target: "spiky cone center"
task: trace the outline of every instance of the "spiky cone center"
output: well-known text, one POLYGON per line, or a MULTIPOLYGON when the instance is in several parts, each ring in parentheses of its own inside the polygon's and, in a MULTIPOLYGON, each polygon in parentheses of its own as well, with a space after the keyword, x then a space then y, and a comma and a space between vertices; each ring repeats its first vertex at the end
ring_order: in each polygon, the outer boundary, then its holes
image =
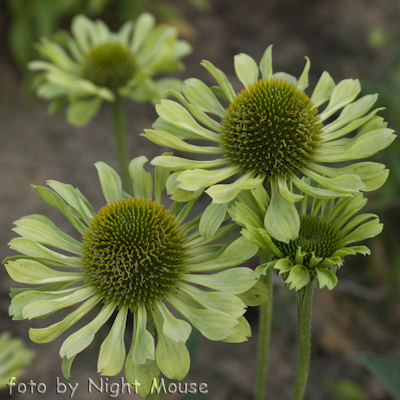
POLYGON ((83 68, 83 76, 87 79, 99 86, 108 88, 114 91, 126 85, 132 78, 134 74, 136 62, 133 54, 123 45, 117 42, 110 41, 91 47, 86 57, 86 61, 83 68))
POLYGON ((241 166, 244 172, 254 172, 270 176, 297 173, 308 163, 316 149, 320 140, 322 124, 318 111, 306 94, 296 86, 280 78, 272 78, 258 80, 241 91, 234 99, 226 110, 226 115, 221 122, 223 127, 221 137, 226 156, 231 160, 232 164, 241 166))
POLYGON ((296 252, 300 246, 301 251, 306 253, 303 260, 303 265, 308 267, 313 251, 316 258, 329 258, 338 249, 339 233, 337 229, 332 225, 319 217, 309 216, 302 216, 300 219, 300 229, 298 238, 292 241, 288 244, 274 240, 274 242, 284 255, 284 258, 288 256, 294 263, 296 258, 296 252))
POLYGON ((183 246, 185 237, 181 234, 174 216, 160 204, 154 201, 136 197, 116 201, 103 207, 91 220, 83 236, 82 249, 83 269, 86 275, 86 282, 95 287, 105 303, 114 302, 120 307, 126 304, 132 309, 139 304, 149 305, 158 299, 163 299, 166 294, 174 290, 175 285, 181 274, 187 257, 183 246))

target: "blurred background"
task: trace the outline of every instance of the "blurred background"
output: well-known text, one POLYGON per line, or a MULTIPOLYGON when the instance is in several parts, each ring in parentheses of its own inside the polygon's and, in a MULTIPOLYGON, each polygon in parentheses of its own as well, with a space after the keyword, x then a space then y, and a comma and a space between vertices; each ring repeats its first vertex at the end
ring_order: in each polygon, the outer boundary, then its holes
MULTIPOLYGON (((68 125, 62 111, 51 117, 47 115, 47 103, 36 99, 31 89, 32 77, 26 68, 27 62, 38 57, 31 43, 42 36, 48 36, 60 29, 68 30, 73 16, 79 13, 102 19, 115 31, 125 22, 145 10, 152 12, 158 20, 174 24, 182 38, 190 42, 194 52, 183 60, 187 70, 173 75, 183 80, 194 76, 213 86, 214 80, 199 63, 205 58, 224 71, 237 91, 241 86, 234 73, 233 56, 242 52, 251 56, 258 62, 269 44, 273 44, 273 66, 275 71, 284 71, 299 77, 305 64, 304 55, 311 59, 310 93, 322 72, 327 69, 336 82, 346 78, 360 78, 363 90, 361 94, 380 93, 378 106, 387 107, 378 114, 387 119, 390 128, 400 131, 400 5, 398 0, 271 0, 267 1, 213 0, 0 0, 0 259, 12 254, 6 244, 16 235, 11 231, 13 221, 33 213, 44 214, 70 235, 75 235, 66 219, 43 201, 29 185, 44 185, 48 178, 69 183, 81 190, 97 210, 105 204, 93 163, 101 160, 119 170, 107 107, 85 128, 75 128, 68 125)), ((368 212, 378 213, 386 228, 380 236, 366 243, 372 249, 372 257, 349 257, 339 272, 339 282, 334 291, 317 290, 314 298, 311 370, 305 400, 387 400, 399 397, 389 393, 381 378, 355 360, 356 355, 377 355, 400 361, 400 200, 400 144, 398 140, 374 159, 385 164, 392 170, 386 185, 369 197, 368 212)), ((253 327, 253 337, 244 344, 229 344, 202 340, 192 344, 193 364, 185 382, 208 383, 209 398, 216 400, 252 400, 257 348, 257 308, 252 308, 247 315, 253 327)), ((0 391, 1 399, 68 399, 70 392, 56 394, 56 376, 64 383, 58 351, 67 334, 48 344, 37 345, 28 340, 28 327, 44 327, 62 319, 62 311, 45 320, 12 322, 8 315, 9 289, 14 284, 2 267, 0 273, 0 332, 7 331, 24 339, 37 356, 17 382, 46 383, 46 394, 9 394, 8 390, 0 391)), ((290 400, 296 365, 296 307, 294 293, 287 290, 277 278, 275 288, 272 341, 267 399, 290 400)), ((124 105, 127 117, 127 130, 131 157, 144 154, 150 159, 163 151, 138 135, 157 118, 153 105, 132 103, 128 99, 124 105)), ((74 399, 107 399, 110 393, 87 392, 88 377, 99 383, 96 367, 99 346, 108 333, 108 329, 101 329, 90 347, 77 356, 72 367, 71 384, 79 383, 74 399)), ((388 360, 383 378, 391 373, 400 378, 400 374, 388 360)), ((123 399, 139 397, 132 394, 117 397, 123 399)), ((109 382, 119 382, 119 377, 110 377, 109 382)), ((167 396, 171 400, 181 398, 176 394, 167 396)), ((248 266, 256 267, 255 261, 248 266)))

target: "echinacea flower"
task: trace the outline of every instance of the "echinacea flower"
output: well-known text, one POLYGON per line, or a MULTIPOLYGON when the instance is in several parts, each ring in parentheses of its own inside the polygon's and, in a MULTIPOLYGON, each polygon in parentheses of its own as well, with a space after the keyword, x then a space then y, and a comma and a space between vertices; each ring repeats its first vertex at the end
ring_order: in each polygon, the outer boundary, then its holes
POLYGON ((72 36, 66 33, 60 37, 64 43, 61 45, 44 37, 35 47, 47 61, 34 61, 29 64, 30 70, 45 71, 37 77, 35 83, 37 95, 47 100, 52 100, 49 111, 54 112, 68 100, 70 104, 67 113, 67 120, 74 125, 86 125, 97 113, 103 100, 113 103, 117 96, 127 96, 138 102, 157 102, 166 96, 166 89, 181 87, 181 81, 171 78, 165 78, 155 81, 153 76, 162 72, 181 70, 183 66, 180 59, 190 53, 192 47, 185 41, 177 40, 177 32, 173 27, 166 25, 155 26, 154 17, 148 13, 143 13, 138 18, 135 24, 129 21, 116 33, 110 32, 109 28, 100 20, 94 22, 81 15, 74 18, 71 25, 72 36))
POLYGON ((298 238, 287 243, 276 240, 268 234, 264 221, 270 205, 271 200, 263 187, 259 185, 255 190, 241 192, 229 210, 232 219, 244 228, 241 232, 247 239, 258 245, 260 249, 272 255, 272 260, 261 265, 256 268, 257 277, 265 273, 271 268, 277 269, 291 289, 300 290, 310 282, 316 282, 319 288, 327 287, 332 290, 337 284, 336 272, 343 265, 343 256, 359 254, 370 255, 370 250, 364 245, 353 245, 376 236, 382 231, 383 226, 375 214, 357 214, 367 202, 361 192, 349 197, 342 197, 338 199, 312 199, 310 211, 307 207, 309 198, 304 192, 304 198, 297 203, 300 216, 300 226, 298 238))
POLYGON ((245 89, 237 93, 223 72, 206 60, 202 64, 216 80, 219 86, 211 88, 196 78, 185 80, 183 87, 183 95, 173 93, 182 104, 169 100, 163 100, 156 108, 159 118, 153 126, 154 130, 145 130, 145 136, 157 144, 185 152, 213 155, 217 158, 207 161, 199 161, 173 156, 158 156, 151 163, 176 172, 179 188, 193 192, 206 189, 214 204, 229 203, 242 191, 252 189, 263 182, 271 187, 272 195, 271 210, 268 215, 267 232, 276 239, 288 243, 299 235, 300 221, 294 205, 301 197, 292 193, 288 188, 292 184, 308 195, 320 198, 333 198, 347 196, 360 191, 370 191, 379 188, 386 180, 388 172, 382 164, 367 162, 354 163, 344 167, 329 167, 322 164, 364 159, 387 147, 396 137, 381 118, 375 115, 380 109, 370 111, 378 95, 367 95, 355 100, 361 88, 358 80, 344 79, 336 85, 328 73, 324 71, 310 97, 305 93, 308 83, 309 59, 299 79, 282 72, 272 73, 271 45, 265 52, 259 65, 247 54, 236 55, 234 59, 235 72, 245 89), (289 215, 295 222, 291 229, 279 236, 281 221, 289 215), (202 140, 200 147, 187 139, 202 140), (221 183, 233 176, 237 178, 231 183, 221 183), (353 137, 343 137, 357 129, 353 137), (310 178, 309 184, 302 180, 303 176, 310 178), (329 103, 322 111, 318 108, 325 103, 329 103), (209 146, 204 146, 205 141, 211 142, 209 146), (221 102, 215 94, 227 103, 221 102))
POLYGON ((9 332, 4 332, 0 334, 0 389, 6 388, 8 383, 14 379, 19 377, 23 372, 23 369, 30 363, 34 356, 34 352, 27 347, 22 339, 16 337, 12 337, 9 332))
POLYGON ((135 197, 131 197, 121 189, 121 179, 112 168, 103 163, 96 163, 103 193, 107 203, 97 214, 80 191, 69 185, 54 181, 47 182, 54 191, 41 187, 34 187, 44 200, 64 214, 81 235, 81 239, 77 240, 61 231, 47 218, 41 215, 31 215, 18 220, 14 229, 21 237, 11 240, 10 247, 22 254, 5 259, 7 272, 16 282, 44 286, 12 290, 10 313, 15 320, 42 318, 63 308, 82 303, 61 321, 46 328, 30 330, 30 337, 35 343, 51 342, 93 309, 98 311, 89 323, 69 336, 60 347, 63 374, 69 378, 71 364, 76 355, 90 345, 97 331, 115 314, 112 330, 101 345, 97 370, 103 375, 119 374, 125 363, 125 374, 129 382, 139 381, 138 393, 145 396, 161 370, 170 379, 183 379, 189 370, 190 360, 185 343, 191 333, 191 325, 186 321, 176 318, 170 310, 171 305, 208 339, 235 342, 245 341, 250 334, 250 327, 243 315, 247 305, 237 296, 250 290, 257 281, 253 270, 243 267, 231 268, 244 262, 255 254, 257 246, 243 237, 237 238, 226 244, 208 244, 214 240, 221 238, 236 225, 225 225, 218 229, 210 240, 203 239, 198 230, 200 216, 183 223, 196 199, 189 199, 187 203, 175 202, 167 211, 160 201, 170 172, 160 167, 156 168, 154 186, 152 175, 144 170, 145 157, 138 157, 129 163, 135 197), (133 314, 133 330, 130 351, 126 356, 124 336, 128 312, 133 314), (68 256, 46 246, 74 254, 68 256), (101 310, 94 309, 97 303, 103 303, 101 310), (43 264, 59 267, 55 270, 43 264))

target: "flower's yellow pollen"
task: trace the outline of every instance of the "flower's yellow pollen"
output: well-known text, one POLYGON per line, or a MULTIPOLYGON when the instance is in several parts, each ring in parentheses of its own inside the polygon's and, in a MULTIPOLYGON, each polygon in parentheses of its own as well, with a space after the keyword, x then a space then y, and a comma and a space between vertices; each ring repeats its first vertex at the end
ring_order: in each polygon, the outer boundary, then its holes
POLYGON ((181 273, 186 257, 183 246, 184 241, 174 217, 157 202, 136 197, 116 201, 104 207, 92 219, 83 237, 82 257, 87 280, 91 285, 95 286, 105 302, 115 301, 120 307, 125 304, 131 308, 140 303, 150 304, 157 299, 163 299, 164 295, 172 290, 181 273))

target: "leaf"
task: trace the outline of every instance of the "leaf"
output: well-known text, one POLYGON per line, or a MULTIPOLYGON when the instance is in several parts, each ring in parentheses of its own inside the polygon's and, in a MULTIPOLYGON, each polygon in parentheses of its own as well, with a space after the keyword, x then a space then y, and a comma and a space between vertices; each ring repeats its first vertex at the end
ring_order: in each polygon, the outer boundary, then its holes
POLYGON ((400 400, 400 363, 392 359, 381 356, 375 355, 367 355, 363 356, 356 356, 355 360, 364 366, 373 374, 375 378, 379 380, 388 391, 396 400, 400 400))

